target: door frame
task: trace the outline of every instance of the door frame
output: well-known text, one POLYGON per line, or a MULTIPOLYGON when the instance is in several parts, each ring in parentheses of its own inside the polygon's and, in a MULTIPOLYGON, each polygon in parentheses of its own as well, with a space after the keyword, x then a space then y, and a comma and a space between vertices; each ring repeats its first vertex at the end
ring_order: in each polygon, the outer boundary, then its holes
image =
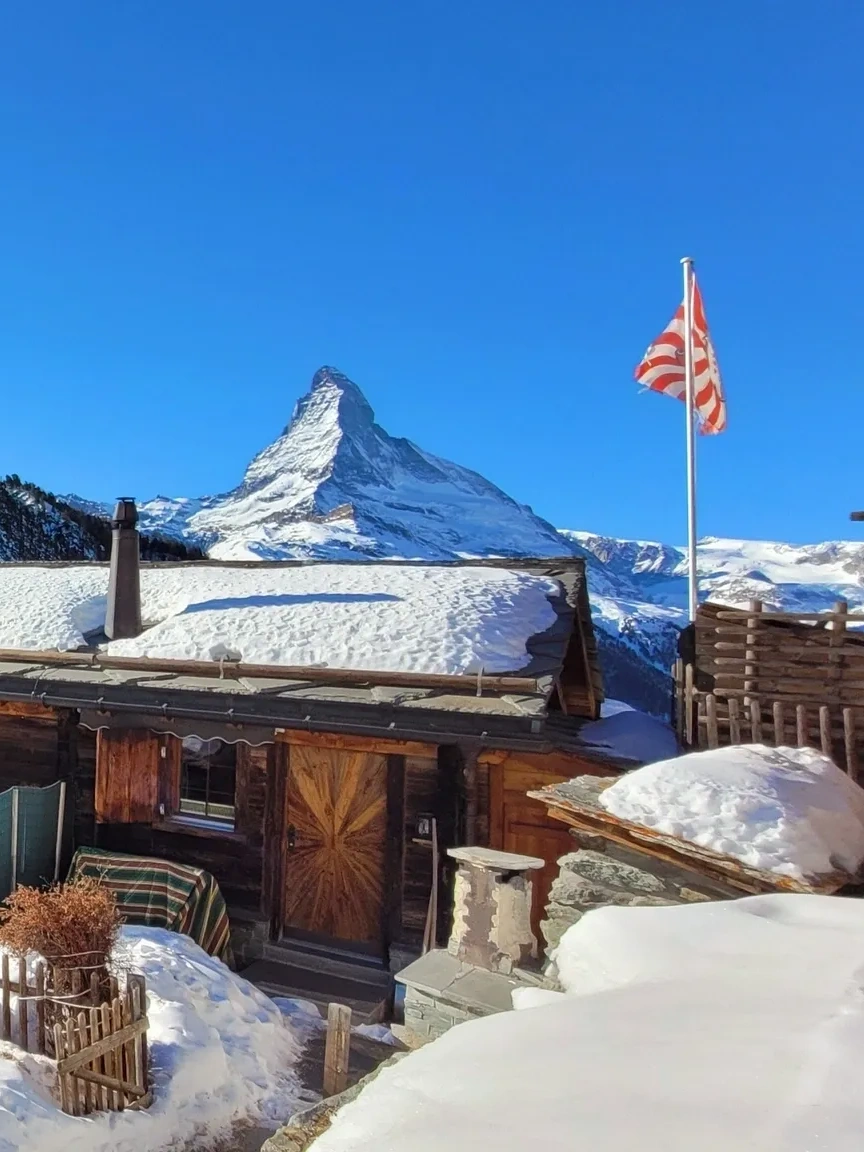
POLYGON ((334 733, 286 732, 278 734, 267 791, 265 827, 264 873, 262 887, 263 910, 270 920, 270 939, 303 941, 312 948, 329 952, 362 955, 386 961, 391 943, 397 938, 401 928, 403 888, 405 785, 405 754, 426 747, 409 742, 385 741, 334 733), (370 753, 383 756, 385 760, 385 829, 380 926, 379 938, 367 946, 360 942, 337 939, 303 929, 294 929, 284 924, 284 896, 290 865, 287 843, 287 804, 292 745, 302 747, 318 747, 334 751, 370 753))

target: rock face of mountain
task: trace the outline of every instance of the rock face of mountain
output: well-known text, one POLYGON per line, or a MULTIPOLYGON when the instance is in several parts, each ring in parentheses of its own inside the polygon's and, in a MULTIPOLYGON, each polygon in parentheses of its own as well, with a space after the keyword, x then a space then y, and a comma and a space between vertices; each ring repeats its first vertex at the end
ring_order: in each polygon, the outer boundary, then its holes
MULTIPOLYGON (((107 517, 95 515, 12 475, 0 480, 0 561, 106 560, 110 555, 111 529, 107 517)), ((199 550, 180 541, 155 538, 145 535, 141 543, 142 557, 151 560, 189 559, 202 555, 199 550)))
POLYGON ((336 369, 324 367, 315 374, 310 391, 298 403, 285 431, 252 461, 238 487, 224 496, 191 499, 158 497, 138 506, 144 529, 199 542, 215 559, 239 559, 400 557, 438 559, 464 556, 557 556, 573 554, 573 546, 549 524, 476 473, 429 454, 408 440, 393 438, 375 422, 374 413, 360 389, 336 369))

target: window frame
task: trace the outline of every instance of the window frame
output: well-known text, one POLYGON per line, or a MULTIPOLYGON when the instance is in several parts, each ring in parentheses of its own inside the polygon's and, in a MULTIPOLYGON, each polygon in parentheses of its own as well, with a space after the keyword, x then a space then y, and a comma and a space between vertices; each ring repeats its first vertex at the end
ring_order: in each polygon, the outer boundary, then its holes
POLYGON ((172 820, 197 828, 221 832, 234 832, 237 828, 237 802, 238 768, 237 744, 220 738, 176 737, 179 746, 177 752, 178 761, 172 820), (224 754, 226 750, 230 750, 232 760, 233 790, 232 802, 228 804, 212 801, 211 796, 211 771, 225 766, 211 764, 213 753, 208 750, 206 764, 195 765, 206 773, 205 798, 201 801, 184 795, 184 790, 188 792, 188 769, 186 740, 200 739, 205 746, 218 742, 220 746, 215 755, 224 754), (214 814, 212 807, 221 807, 226 811, 225 815, 214 814))

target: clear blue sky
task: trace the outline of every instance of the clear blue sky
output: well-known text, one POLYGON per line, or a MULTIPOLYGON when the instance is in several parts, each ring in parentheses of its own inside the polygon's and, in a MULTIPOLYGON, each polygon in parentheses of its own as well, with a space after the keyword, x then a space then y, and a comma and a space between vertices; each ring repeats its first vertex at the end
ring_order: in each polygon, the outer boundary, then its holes
POLYGON ((700 444, 700 532, 803 540, 862 536, 846 516, 864 502, 864 127, 864 4, 856 0, 731 0, 708 5, 676 0, 423 2, 247 0, 45 0, 5 8, 0 53, 0 376, 3 382, 0 466, 51 488, 94 496, 213 493, 234 486, 250 456, 278 433, 319 364, 335 364, 363 387, 384 427, 483 473, 558 525, 676 541, 683 539, 683 406, 664 397, 637 394, 632 368, 680 301, 680 256, 694 255, 727 388, 730 431, 700 444))

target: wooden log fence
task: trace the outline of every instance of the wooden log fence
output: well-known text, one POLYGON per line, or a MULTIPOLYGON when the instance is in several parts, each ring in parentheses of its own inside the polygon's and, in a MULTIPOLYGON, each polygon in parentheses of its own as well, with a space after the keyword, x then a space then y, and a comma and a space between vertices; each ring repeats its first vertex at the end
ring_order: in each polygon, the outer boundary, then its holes
POLYGON ((857 781, 864 758, 864 613, 851 613, 845 601, 837 601, 832 611, 797 613, 769 611, 756 599, 745 609, 734 609, 708 603, 700 606, 696 618, 695 666, 677 661, 674 669, 676 726, 682 747, 712 747, 750 742, 814 747, 829 755, 857 781))
POLYGON ((97 1111, 118 1111, 146 1108, 150 1103, 146 1005, 146 988, 143 976, 129 973, 122 994, 116 978, 111 978, 109 1002, 104 1002, 96 972, 87 984, 77 969, 73 974, 71 995, 55 996, 50 989, 55 984, 51 967, 41 960, 35 965, 33 984, 28 979, 26 959, 4 953, 0 959, 0 1038, 28 1052, 50 1056, 56 1061, 61 1110, 77 1117, 97 1111), (13 961, 17 970, 17 979, 11 979, 13 961), (13 996, 18 1004, 13 1014, 13 996), (55 1008, 51 1014, 47 1009, 49 1003, 55 1008))
POLYGON ((710 604, 701 605, 696 619, 696 677, 704 691, 707 677, 717 695, 747 697, 752 694, 806 704, 818 703, 835 707, 864 705, 864 613, 850 613, 846 601, 837 601, 832 611, 820 613, 784 613, 767 611, 758 599, 746 609, 729 609, 710 604))
POLYGON ((693 698, 694 728, 682 744, 694 748, 712 748, 749 743, 761 743, 777 746, 813 747, 830 757, 857 782, 864 784, 861 766, 864 759, 864 707, 857 709, 848 706, 838 710, 825 705, 799 704, 792 706, 784 700, 767 701, 751 696, 747 708, 743 708, 739 697, 722 698, 712 693, 696 693, 693 698))

